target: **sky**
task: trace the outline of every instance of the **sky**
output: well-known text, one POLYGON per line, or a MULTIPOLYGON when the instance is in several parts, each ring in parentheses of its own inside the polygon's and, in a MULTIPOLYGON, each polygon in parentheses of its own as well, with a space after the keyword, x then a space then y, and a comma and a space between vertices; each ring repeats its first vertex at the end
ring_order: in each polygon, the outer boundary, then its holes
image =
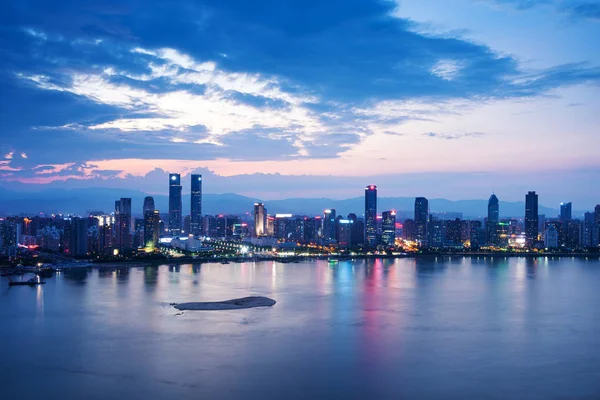
POLYGON ((494 191, 502 201, 522 200, 527 190, 537 190, 544 205, 570 201, 580 210, 600 203, 600 159, 598 147, 600 112, 600 0, 271 0, 185 1, 145 0, 59 1, 24 0, 0 4, 0 188, 28 191, 50 188, 120 187, 165 194, 168 172, 204 173, 204 191, 212 193, 233 192, 259 198, 316 197, 341 198, 359 196, 366 184, 378 184, 380 195, 442 197, 450 199, 487 198, 494 191))

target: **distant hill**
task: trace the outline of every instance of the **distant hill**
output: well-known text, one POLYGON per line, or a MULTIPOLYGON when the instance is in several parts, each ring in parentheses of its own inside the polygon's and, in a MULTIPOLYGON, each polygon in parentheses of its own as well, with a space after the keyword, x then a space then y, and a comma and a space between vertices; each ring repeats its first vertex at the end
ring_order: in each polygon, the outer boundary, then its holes
MULTIPOLYGON (((141 213, 144 198, 148 194, 138 191, 132 190, 97 188, 64 190, 56 189, 49 189, 36 192, 17 192, 5 190, 0 191, 0 215, 14 215, 23 214, 32 215, 40 213, 86 214, 91 211, 103 211, 108 213, 114 210, 114 200, 123 197, 132 197, 132 210, 135 215, 141 213)), ((364 197, 358 197, 342 200, 336 200, 324 198, 298 198, 264 201, 269 214, 284 213, 319 215, 326 209, 335 208, 338 214, 346 215, 353 212, 360 216, 364 209, 364 197)), ((254 202, 261 200, 230 193, 224 194, 203 194, 203 213, 208 214, 216 214, 223 213, 240 214, 252 211, 254 202)), ((430 209, 434 212, 462 212, 465 218, 478 218, 487 215, 487 200, 465 200, 453 201, 445 199, 430 199, 430 209)), ((400 197, 379 197, 378 202, 378 211, 397 210, 400 218, 413 217, 414 198, 400 197)), ((504 202, 500 201, 500 214, 504 217, 523 217, 525 207, 523 202, 504 202)), ((162 212, 168 212, 168 195, 153 195, 156 207, 162 212)), ((559 210, 540 206, 539 212, 550 217, 558 215, 559 210)), ((183 195, 183 209, 184 215, 189 213, 189 195, 183 195)), ((574 215, 579 215, 583 212, 574 212, 574 215)))

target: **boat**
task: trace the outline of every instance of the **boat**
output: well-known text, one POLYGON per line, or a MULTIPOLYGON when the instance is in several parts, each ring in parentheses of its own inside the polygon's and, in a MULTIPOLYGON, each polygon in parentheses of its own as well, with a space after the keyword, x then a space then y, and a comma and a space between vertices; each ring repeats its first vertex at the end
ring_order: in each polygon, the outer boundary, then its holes
POLYGON ((43 284, 47 282, 38 280, 36 276, 26 281, 14 281, 10 280, 9 282, 9 286, 35 286, 43 284))

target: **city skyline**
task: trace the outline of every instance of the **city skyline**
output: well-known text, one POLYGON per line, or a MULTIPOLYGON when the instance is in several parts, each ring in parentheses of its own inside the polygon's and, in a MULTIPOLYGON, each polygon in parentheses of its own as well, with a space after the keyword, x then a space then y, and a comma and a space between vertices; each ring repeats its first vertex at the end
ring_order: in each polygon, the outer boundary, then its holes
POLYGON ((378 1, 357 0, 349 4, 335 0, 326 4, 290 0, 282 10, 269 1, 251 5, 235 1, 228 4, 173 2, 165 20, 159 4, 150 0, 143 8, 127 0, 111 11, 57 3, 56 8, 3 6, 4 36, 0 48, 6 56, 0 62, 0 99, 4 113, 0 151, 0 187, 27 190, 39 188, 128 187, 152 194, 157 168, 184 176, 194 172, 215 180, 211 192, 232 192, 259 197, 253 187, 263 187, 263 199, 306 196, 328 186, 333 197, 346 198, 356 177, 384 186, 386 176, 395 195, 407 193, 435 198, 451 192, 454 199, 471 198, 483 188, 513 201, 532 186, 553 204, 568 196, 576 204, 594 205, 593 196, 581 189, 600 179, 595 140, 600 120, 597 86, 600 81, 600 59, 593 37, 600 36, 597 16, 574 0, 515 1, 499 0, 452 0, 452 13, 442 12, 433 0, 378 1))

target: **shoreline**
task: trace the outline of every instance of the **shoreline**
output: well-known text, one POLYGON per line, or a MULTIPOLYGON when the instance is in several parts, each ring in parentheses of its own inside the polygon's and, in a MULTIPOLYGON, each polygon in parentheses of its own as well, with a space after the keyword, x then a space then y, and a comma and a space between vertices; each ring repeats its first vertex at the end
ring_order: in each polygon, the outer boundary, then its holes
POLYGON ((167 259, 127 260, 99 262, 91 261, 64 265, 57 268, 107 268, 148 266, 194 264, 220 263, 225 265, 232 263, 261 262, 297 263, 309 261, 346 261, 378 259, 420 259, 445 258, 525 258, 529 259, 542 258, 583 258, 600 260, 600 253, 557 253, 553 254, 541 253, 428 253, 420 254, 379 255, 327 256, 314 256, 260 257, 183 257, 167 259))

